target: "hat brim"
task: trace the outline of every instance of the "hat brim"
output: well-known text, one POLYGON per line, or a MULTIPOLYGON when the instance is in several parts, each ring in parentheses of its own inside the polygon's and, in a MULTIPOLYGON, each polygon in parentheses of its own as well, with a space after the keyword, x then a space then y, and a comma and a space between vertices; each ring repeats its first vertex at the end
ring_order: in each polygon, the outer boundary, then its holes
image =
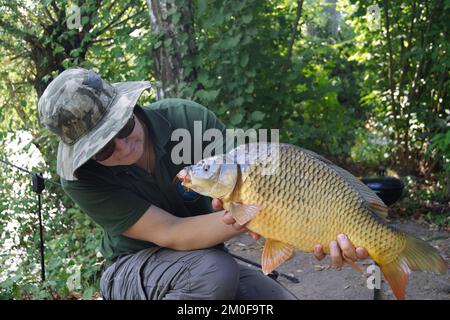
POLYGON ((91 131, 82 137, 74 145, 69 145, 61 141, 59 143, 57 159, 57 173, 66 180, 78 180, 73 173, 99 151, 123 128, 128 120, 131 116, 135 105, 144 90, 150 88, 150 82, 146 81, 136 81, 134 82, 124 82, 111 84, 116 88, 116 94, 107 113, 91 131))

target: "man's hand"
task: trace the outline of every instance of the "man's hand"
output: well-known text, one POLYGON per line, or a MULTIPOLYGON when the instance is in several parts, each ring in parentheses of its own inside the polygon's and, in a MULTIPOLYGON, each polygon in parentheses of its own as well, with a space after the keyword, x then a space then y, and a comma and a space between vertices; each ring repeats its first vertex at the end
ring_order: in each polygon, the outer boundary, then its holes
MULTIPOLYGON (((332 265, 333 267, 338 268, 342 268, 343 262, 347 259, 353 261, 353 262, 359 259, 367 259, 369 255, 366 249, 359 247, 355 248, 351 242, 345 234, 341 234, 337 236, 337 241, 332 241, 329 245, 329 249, 332 265)), ((319 261, 323 259, 326 255, 323 250, 323 246, 319 244, 314 247, 314 255, 319 261)))
MULTIPOLYGON (((359 247, 355 248, 345 234, 339 234, 337 240, 338 241, 332 241, 329 245, 329 249, 332 265, 334 268, 341 268, 345 260, 355 261, 361 259, 367 259, 369 255, 366 249, 359 247)), ((228 225, 232 225, 235 230, 242 230, 245 226, 240 225, 232 216, 230 212, 225 212, 223 218, 223 222, 228 225)), ((317 244, 314 248, 314 255, 319 261, 326 257, 321 244, 317 244)), ((215 211, 223 210, 223 203, 218 199, 212 199, 212 206, 215 211)), ((253 239, 258 240, 260 236, 254 232, 249 232, 253 239)))
MULTIPOLYGON (((232 216, 230 212, 225 212, 223 218, 223 222, 228 225, 232 225, 234 229, 239 231, 245 229, 245 226, 239 224, 232 216)), ((222 202, 218 199, 214 199, 213 198, 212 203, 213 210, 218 211, 223 210, 223 206, 222 202)), ((249 231, 249 233, 251 236, 255 241, 259 239, 261 237, 257 234, 249 231)))

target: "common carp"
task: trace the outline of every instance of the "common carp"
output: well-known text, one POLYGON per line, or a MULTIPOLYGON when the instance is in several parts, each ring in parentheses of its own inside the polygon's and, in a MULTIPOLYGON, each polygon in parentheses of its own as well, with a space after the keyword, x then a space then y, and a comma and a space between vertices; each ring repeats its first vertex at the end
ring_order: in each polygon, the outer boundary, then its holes
MULTIPOLYGON (((204 159, 198 163, 184 168, 177 176, 182 180, 182 185, 201 194, 222 200, 224 209, 230 211, 233 217, 242 225, 246 224, 247 229, 264 237, 265 242, 262 254, 262 270, 266 275, 293 255, 294 248, 307 252, 313 252, 315 244, 327 244, 336 239, 338 234, 345 233, 354 245, 364 247, 374 261, 378 264, 397 299, 404 299, 407 282, 411 271, 421 270, 444 273, 448 270, 446 261, 440 256, 437 250, 423 241, 389 226, 386 220, 388 208, 374 192, 350 173, 323 157, 313 152, 293 145, 272 143, 254 143, 240 146, 225 154, 204 159)), ((328 254, 328 246, 324 245, 324 251, 328 254)))

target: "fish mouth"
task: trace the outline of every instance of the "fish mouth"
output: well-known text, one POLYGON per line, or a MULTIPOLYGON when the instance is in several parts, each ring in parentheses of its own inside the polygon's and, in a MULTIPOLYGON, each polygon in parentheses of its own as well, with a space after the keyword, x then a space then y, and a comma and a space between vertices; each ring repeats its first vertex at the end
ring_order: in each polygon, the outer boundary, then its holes
POLYGON ((190 176, 189 171, 187 168, 183 168, 177 175, 177 178, 180 180, 182 185, 186 187, 191 183, 191 179, 190 176))

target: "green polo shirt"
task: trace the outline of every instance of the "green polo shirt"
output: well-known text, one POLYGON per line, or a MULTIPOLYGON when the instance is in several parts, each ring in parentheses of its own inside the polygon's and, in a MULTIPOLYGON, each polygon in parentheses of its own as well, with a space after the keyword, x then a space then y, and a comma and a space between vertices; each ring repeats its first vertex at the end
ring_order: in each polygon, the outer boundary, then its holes
MULTIPOLYGON (((178 217, 185 217, 203 214, 212 212, 211 199, 192 192, 188 192, 181 186, 176 174, 187 164, 175 164, 171 159, 172 148, 180 142, 171 140, 172 132, 178 128, 188 129, 192 138, 191 150, 194 150, 194 121, 202 121, 202 135, 205 130, 212 128, 219 129, 224 135, 225 127, 212 112, 200 105, 191 101, 180 99, 165 99, 142 108, 136 106, 136 112, 143 112, 150 135, 155 146, 156 159, 154 173, 150 174, 136 165, 107 167, 91 160, 82 166, 77 172, 79 179, 74 181, 61 180, 64 191, 87 214, 102 227, 104 232, 101 248, 101 252, 110 264, 120 255, 136 252, 156 245, 150 242, 132 239, 121 234, 135 224, 150 206, 154 205, 167 211, 178 217)), ((203 149, 210 142, 202 142, 203 149)), ((191 152, 191 163, 193 163, 194 152, 191 152)))

